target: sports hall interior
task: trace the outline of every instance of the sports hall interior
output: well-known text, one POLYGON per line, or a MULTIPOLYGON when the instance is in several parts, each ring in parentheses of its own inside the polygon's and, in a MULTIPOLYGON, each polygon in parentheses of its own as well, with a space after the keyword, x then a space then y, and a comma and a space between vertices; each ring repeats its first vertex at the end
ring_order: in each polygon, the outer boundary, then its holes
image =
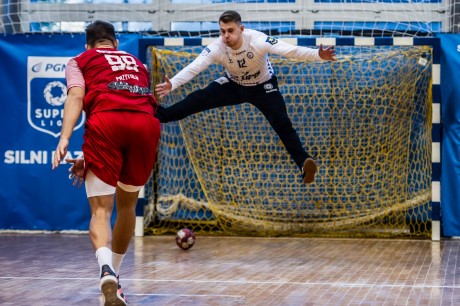
MULTIPOLYGON (((436 0, 119 0, 2 0, 0 31, 0 80, 4 85, 1 146, 3 156, 0 193, 0 305, 43 306, 78 305, 103 305, 95 256, 88 235, 90 212, 84 189, 72 185, 66 164, 52 172, 51 162, 59 138, 65 97, 65 67, 68 60, 84 50, 84 27, 96 19, 114 23, 121 49, 136 55, 150 71, 151 89, 193 61, 209 43, 219 38, 218 16, 227 9, 239 11, 246 29, 254 29, 291 44, 311 48, 333 46, 338 54, 336 62, 305 62, 284 58, 275 54, 269 56, 292 123, 305 147, 314 155, 319 169, 313 184, 302 184, 299 171, 259 109, 245 103, 195 114, 180 121, 163 124, 156 163, 149 180, 140 193, 136 215, 136 229, 119 274, 128 305, 271 305, 275 306, 372 305, 460 305, 460 276, 456 271, 460 257, 460 180, 457 127, 460 121, 458 100, 460 7, 456 1, 436 0), (194 245, 186 250, 177 247, 177 231, 187 228, 195 233, 194 245)), ((225 74, 220 65, 212 65, 158 103, 167 107, 225 74)), ((81 158, 85 116, 80 116, 68 158, 81 158)))

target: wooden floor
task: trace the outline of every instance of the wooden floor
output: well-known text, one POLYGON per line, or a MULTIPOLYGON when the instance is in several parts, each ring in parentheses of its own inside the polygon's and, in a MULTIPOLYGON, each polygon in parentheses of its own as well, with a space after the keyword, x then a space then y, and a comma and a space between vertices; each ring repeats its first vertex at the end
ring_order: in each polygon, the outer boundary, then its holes
MULTIPOLYGON (((230 238, 197 236, 196 246, 186 252, 177 247, 172 236, 147 236, 134 238, 121 270, 121 282, 130 305, 355 305, 460 305, 460 244, 460 240, 448 240, 437 242, 426 240, 373 240, 289 238, 230 238)), ((37 234, 0 234, 0 305, 31 306, 100 305, 100 293, 98 287, 98 266, 87 235, 37 234)))

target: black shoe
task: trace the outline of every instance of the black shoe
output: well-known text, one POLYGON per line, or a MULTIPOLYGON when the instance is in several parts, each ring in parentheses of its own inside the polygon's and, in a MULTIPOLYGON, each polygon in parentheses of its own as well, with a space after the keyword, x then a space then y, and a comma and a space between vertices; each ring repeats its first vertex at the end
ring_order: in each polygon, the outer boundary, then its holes
POLYGON ((127 304, 124 298, 120 296, 118 289, 118 280, 115 274, 108 265, 104 265, 102 268, 100 283, 100 288, 102 292, 104 299, 104 306, 123 306, 127 305, 127 304))

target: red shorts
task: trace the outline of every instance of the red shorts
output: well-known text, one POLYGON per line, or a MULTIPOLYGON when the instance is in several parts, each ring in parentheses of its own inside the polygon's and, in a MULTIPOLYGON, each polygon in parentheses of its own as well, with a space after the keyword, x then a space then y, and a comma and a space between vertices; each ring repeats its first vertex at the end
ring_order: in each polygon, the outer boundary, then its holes
POLYGON ((85 171, 89 168, 93 171, 96 176, 106 183, 115 187, 118 181, 128 185, 141 186, 145 184, 150 176, 152 170, 156 160, 157 148, 160 136, 160 123, 158 119, 149 114, 141 112, 117 111, 105 111, 92 114, 85 124, 85 128, 83 150, 85 161, 85 171))

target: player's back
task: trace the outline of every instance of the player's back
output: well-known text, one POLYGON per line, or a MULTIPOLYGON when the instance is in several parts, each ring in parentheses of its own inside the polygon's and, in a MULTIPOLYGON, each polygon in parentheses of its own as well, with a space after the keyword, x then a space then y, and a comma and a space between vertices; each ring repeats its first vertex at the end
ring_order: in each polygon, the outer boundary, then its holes
POLYGON ((85 80, 86 92, 84 103, 84 108, 87 113, 110 110, 119 110, 140 111, 153 114, 156 102, 151 93, 149 87, 149 73, 139 59, 129 53, 111 48, 96 48, 85 51, 76 58, 78 65, 83 74, 85 80))

